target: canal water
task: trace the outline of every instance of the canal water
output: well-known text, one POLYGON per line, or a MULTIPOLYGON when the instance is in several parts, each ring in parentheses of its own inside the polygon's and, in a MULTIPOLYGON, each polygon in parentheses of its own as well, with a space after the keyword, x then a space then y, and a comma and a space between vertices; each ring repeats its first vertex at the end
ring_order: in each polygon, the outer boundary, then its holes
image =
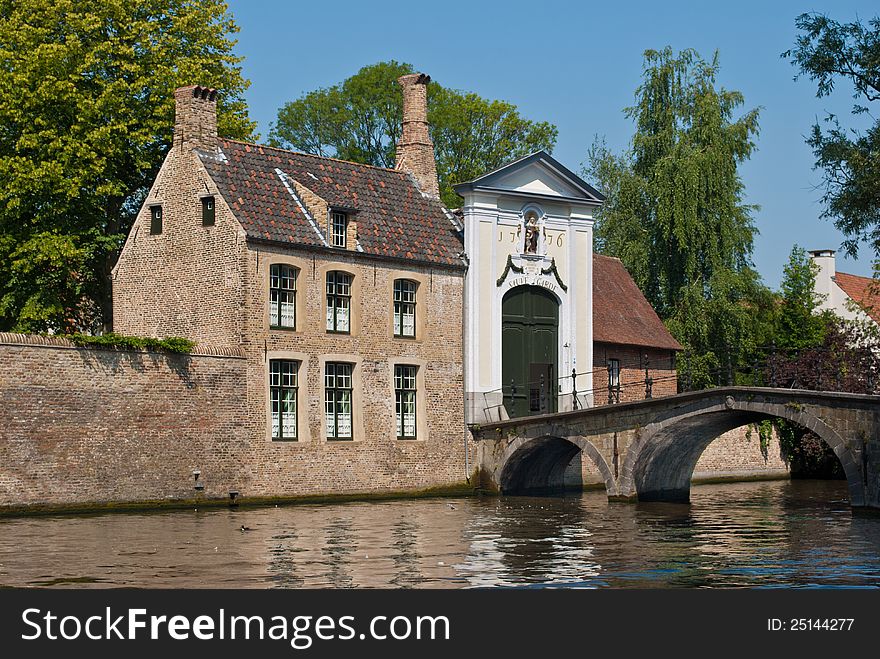
POLYGON ((149 513, 0 519, 0 586, 87 587, 233 587, 260 588, 330 587, 334 588, 601 587, 880 587, 880 517, 851 515, 844 481, 782 481, 694 486, 691 504, 609 504, 602 492, 545 497, 431 499, 149 513))

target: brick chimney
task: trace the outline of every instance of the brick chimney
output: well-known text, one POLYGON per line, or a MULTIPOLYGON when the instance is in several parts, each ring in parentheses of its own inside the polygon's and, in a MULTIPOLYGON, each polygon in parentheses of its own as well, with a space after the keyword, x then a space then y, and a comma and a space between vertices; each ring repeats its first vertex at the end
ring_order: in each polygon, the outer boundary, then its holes
POLYGON ((173 140, 173 147, 187 146, 205 151, 217 151, 217 113, 216 109, 217 89, 194 85, 177 88, 175 92, 176 113, 173 140))
POLYGON ((403 93, 403 118, 402 133, 396 149, 396 169, 408 172, 414 177, 422 192, 433 197, 439 197, 439 186, 433 144, 429 135, 427 116, 427 85, 430 81, 430 76, 422 73, 415 73, 402 76, 396 81, 401 85, 403 93))

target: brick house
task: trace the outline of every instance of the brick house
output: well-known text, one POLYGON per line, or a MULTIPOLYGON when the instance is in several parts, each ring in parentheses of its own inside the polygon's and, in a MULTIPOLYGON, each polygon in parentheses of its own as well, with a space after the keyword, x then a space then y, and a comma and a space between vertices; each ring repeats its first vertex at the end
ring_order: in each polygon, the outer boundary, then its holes
POLYGON ((423 488, 465 481, 467 439, 462 402, 462 294, 465 272, 459 223, 430 195, 423 195, 409 173, 300 154, 218 138, 216 131, 216 91, 193 85, 176 91, 177 112, 173 144, 129 235, 114 272, 115 331, 158 336, 181 335, 212 346, 241 348, 246 357, 247 424, 251 454, 242 460, 252 471, 252 494, 298 494, 423 488))
POLYGON ((115 331, 126 334, 188 337, 202 345, 239 350, 246 358, 244 425, 250 442, 242 459, 253 496, 415 489, 462 483, 470 474, 473 449, 466 424, 504 416, 606 402, 610 382, 620 400, 644 396, 645 356, 658 394, 675 391, 674 354, 679 348, 618 260, 592 256, 592 211, 603 201, 600 194, 543 151, 461 186, 464 208, 454 214, 440 204, 434 153, 428 131, 425 74, 403 76, 404 120, 395 169, 386 169, 224 139, 216 135, 216 90, 198 86, 177 89, 174 142, 129 235, 113 274, 115 331))

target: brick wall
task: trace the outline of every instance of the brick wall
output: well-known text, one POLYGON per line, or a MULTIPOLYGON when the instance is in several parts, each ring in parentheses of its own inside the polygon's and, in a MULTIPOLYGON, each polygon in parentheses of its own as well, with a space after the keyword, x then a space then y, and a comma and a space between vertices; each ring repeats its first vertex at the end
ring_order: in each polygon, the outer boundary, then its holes
POLYGON ((694 474, 694 479, 731 478, 746 478, 758 476, 772 476, 787 477, 789 473, 788 467, 781 455, 778 440, 775 436, 770 440, 766 461, 760 450, 760 441, 757 431, 747 426, 732 430, 722 435, 708 446, 697 463, 694 474))
POLYGON ((113 273, 114 330, 120 333, 160 337, 181 336, 209 345, 235 347, 239 345, 241 328, 241 264, 246 250, 244 233, 196 155, 190 149, 174 147, 170 152, 130 232, 113 273), (215 225, 203 227, 201 197, 212 194, 215 201, 215 225), (150 234, 151 210, 152 205, 161 205, 163 216, 162 234, 150 234))
POLYGON ((677 386, 674 351, 633 346, 603 343, 595 343, 594 348, 594 383, 596 404, 606 404, 608 400, 608 384, 607 365, 609 360, 618 359, 620 366, 620 382, 619 403, 645 399, 645 378, 646 356, 649 375, 653 379, 652 390, 652 397, 660 397, 677 393, 677 386))
POLYGON ((229 490, 245 487, 247 446, 244 399, 232 394, 245 386, 244 359, 221 354, 192 356, 76 348, 59 339, 0 334, 0 505, 63 504, 137 501, 195 497, 193 470, 200 470, 206 496, 226 497, 229 490))
POLYGON ((445 396, 444 380, 460 388, 460 370, 431 362, 430 351, 414 344, 397 359, 419 365, 425 373, 419 411, 431 433, 416 441, 401 441, 394 438, 390 363, 387 356, 371 353, 356 361, 362 383, 364 433, 354 442, 328 441, 321 436, 323 401, 321 361, 310 359, 300 393, 306 398, 309 441, 275 443, 268 438, 265 409, 265 361, 221 354, 181 356, 152 353, 76 348, 59 339, 0 334, 0 506, 85 504, 217 497, 226 498, 230 490, 238 490, 242 497, 370 493, 455 485, 465 482, 464 430, 461 399, 445 396), (197 495, 192 470, 199 470, 205 491, 197 495))
MULTIPOLYGON (((422 488, 465 481, 465 441, 471 441, 464 423, 462 353, 462 272, 407 264, 395 267, 346 250, 306 252, 260 244, 249 253, 245 270, 245 326, 243 348, 248 358, 248 425, 254 438, 251 464, 265 491, 288 493, 357 492, 422 488), (272 441, 269 436, 267 391, 268 359, 290 357, 300 362, 300 396, 306 399, 307 416, 301 420, 301 438, 295 442, 272 441), (354 407, 355 441, 327 441, 324 430, 323 368, 326 360, 352 363, 359 396, 354 407), (295 330, 269 330, 267 297, 269 265, 284 262, 299 269, 297 280, 297 326, 295 330), (414 441, 396 439, 393 364, 411 364, 419 367, 417 406, 418 439, 414 441), (326 274, 335 269, 353 275, 351 334, 329 334, 326 330, 326 274), (416 339, 393 337, 393 282, 397 277, 417 281, 416 339)), ((473 457, 473 442, 468 449, 473 457)))

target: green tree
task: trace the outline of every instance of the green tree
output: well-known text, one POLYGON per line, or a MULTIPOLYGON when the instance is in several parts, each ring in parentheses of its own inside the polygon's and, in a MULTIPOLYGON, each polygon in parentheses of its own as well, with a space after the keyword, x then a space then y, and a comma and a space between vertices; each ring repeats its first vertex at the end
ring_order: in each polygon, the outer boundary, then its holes
POLYGON ((221 88, 218 117, 220 133, 233 137, 250 138, 255 125, 249 120, 242 94, 247 86, 232 50, 237 27, 221 0, 106 0, 96 3, 79 0, 0 0, 0 273, 0 329, 22 331, 58 331, 110 329, 112 318, 110 273, 122 242, 171 144, 174 113, 173 92, 176 87, 197 82, 221 88))
POLYGON ((599 141, 591 148, 585 173, 596 180, 608 198, 598 217, 596 236, 600 252, 620 258, 674 335, 688 350, 682 366, 691 369, 697 381, 707 381, 711 372, 750 358, 753 348, 769 338, 772 297, 750 264, 756 230, 751 217, 754 207, 743 204, 743 185, 736 167, 750 156, 758 130, 758 109, 733 117, 744 101, 741 93, 717 87, 718 55, 706 62, 692 49, 675 54, 669 47, 661 51, 646 50, 643 79, 635 95, 635 105, 624 110, 637 126, 629 149, 621 155, 613 154, 599 141))
MULTIPOLYGON (((310 92, 282 106, 270 134, 270 143, 275 146, 384 167, 393 167, 395 163, 395 146, 400 135, 402 118, 402 95, 396 80, 400 76, 414 71, 410 64, 389 61, 363 67, 359 72, 339 84, 310 92)), ((461 203, 452 186, 540 149, 553 151, 558 130, 548 122, 533 122, 522 117, 514 105, 503 101, 491 101, 474 94, 457 91, 432 83, 428 88, 428 108, 431 136, 434 143, 442 200, 451 207, 461 203)))
POLYGON ((828 323, 827 314, 817 314, 818 305, 822 302, 814 291, 815 281, 818 271, 818 267, 801 247, 795 245, 791 251, 788 262, 784 268, 784 275, 781 285, 781 301, 775 334, 777 346, 791 351, 820 345, 824 339, 828 323))
POLYGON ((867 115, 874 123, 864 131, 843 128, 837 116, 830 114, 825 118, 826 129, 816 122, 807 141, 812 148, 816 159, 815 168, 823 170, 825 212, 822 217, 834 219, 835 226, 847 236, 843 246, 849 254, 855 256, 860 242, 868 242, 880 256, 880 118, 876 118, 876 105, 880 98, 880 18, 875 17, 865 26, 859 22, 840 23, 820 14, 801 14, 795 21, 800 33, 794 47, 782 53, 800 70, 797 76, 805 75, 817 83, 817 97, 830 96, 839 80, 849 81, 853 88, 853 96, 856 100, 852 110, 854 115, 867 115))

